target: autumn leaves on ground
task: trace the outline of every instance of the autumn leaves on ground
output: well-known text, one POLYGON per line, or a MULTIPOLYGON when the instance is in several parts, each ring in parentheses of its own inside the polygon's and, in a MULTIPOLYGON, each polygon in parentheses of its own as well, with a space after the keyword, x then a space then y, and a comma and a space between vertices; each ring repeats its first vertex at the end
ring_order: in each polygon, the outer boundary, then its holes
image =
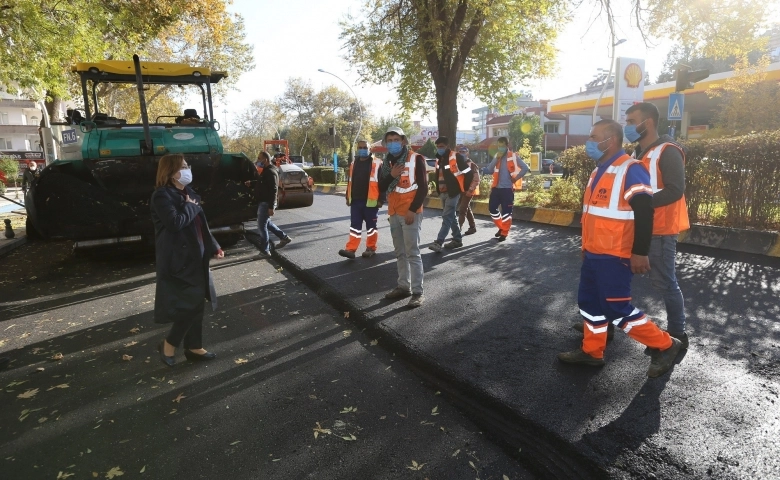
POLYGON ((497 479, 534 478, 451 407, 444 397, 408 372, 376 339, 368 338, 339 313, 326 305, 274 263, 250 261, 251 250, 245 243, 229 250, 225 260, 212 265, 220 294, 220 308, 205 317, 205 346, 220 356, 208 364, 189 363, 178 351, 176 368, 167 368, 157 359, 156 345, 166 329, 153 323, 154 273, 152 256, 124 253, 110 257, 74 258, 65 243, 29 244, 0 260, 3 299, 0 303, 0 345, 13 362, 0 375, 4 408, 0 409, 0 477, 11 479, 118 478, 302 478, 313 473, 319 478, 466 478, 497 479))

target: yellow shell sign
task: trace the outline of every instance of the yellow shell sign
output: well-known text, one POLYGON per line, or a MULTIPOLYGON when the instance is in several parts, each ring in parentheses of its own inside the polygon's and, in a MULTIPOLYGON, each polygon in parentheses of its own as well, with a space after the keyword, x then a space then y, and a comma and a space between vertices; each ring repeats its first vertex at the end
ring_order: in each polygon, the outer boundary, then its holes
POLYGON ((624 72, 624 78, 628 87, 631 88, 637 88, 642 82, 644 78, 643 74, 642 69, 637 63, 630 63, 626 68, 624 72))

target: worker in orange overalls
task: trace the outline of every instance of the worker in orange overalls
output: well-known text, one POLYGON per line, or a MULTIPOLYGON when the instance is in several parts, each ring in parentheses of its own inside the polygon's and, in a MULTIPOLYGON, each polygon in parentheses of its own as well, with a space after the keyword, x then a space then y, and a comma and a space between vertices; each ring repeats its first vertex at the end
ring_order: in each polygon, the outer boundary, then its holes
POLYGON ((373 257, 376 253, 378 237, 377 225, 378 211, 385 202, 385 193, 379 190, 379 178, 383 161, 370 155, 368 145, 365 140, 360 140, 358 144, 357 157, 350 165, 346 196, 346 204, 350 206, 351 218, 349 237, 345 248, 338 252, 340 256, 353 259, 361 241, 363 224, 365 221, 366 231, 366 250, 362 253, 362 257, 367 258, 373 257))
POLYGON ((509 149, 509 143, 507 137, 498 137, 498 152, 491 163, 486 167, 486 171, 492 171, 493 179, 488 205, 489 212, 498 229, 495 236, 499 242, 506 241, 512 222, 512 215, 514 200, 514 191, 522 189, 522 177, 528 173, 529 167, 509 149))
POLYGON ((653 191, 654 223, 649 255, 651 269, 650 276, 654 288, 661 293, 666 308, 668 333, 682 342, 683 349, 687 349, 689 342, 685 327, 684 299, 677 281, 675 269, 677 240, 679 233, 690 228, 686 203, 684 195, 685 185, 685 152, 667 135, 659 136, 657 130, 659 115, 657 107, 651 103, 642 102, 631 106, 626 112, 626 125, 623 130, 629 142, 639 142, 633 156, 640 159, 650 173, 650 184, 653 191))
POLYGON ((592 173, 584 194, 582 225, 582 264, 578 295, 579 310, 584 320, 584 335, 580 349, 559 354, 558 359, 565 363, 595 366, 604 366, 604 351, 606 347, 608 323, 621 329, 632 338, 652 349, 651 364, 646 375, 657 378, 670 369, 682 346, 680 341, 657 327, 646 314, 631 304, 631 280, 634 273, 642 274, 650 270, 648 255, 653 227, 652 191, 648 172, 640 162, 630 157, 622 150, 623 127, 613 120, 601 120, 593 126, 586 148, 587 155, 599 163, 592 173))

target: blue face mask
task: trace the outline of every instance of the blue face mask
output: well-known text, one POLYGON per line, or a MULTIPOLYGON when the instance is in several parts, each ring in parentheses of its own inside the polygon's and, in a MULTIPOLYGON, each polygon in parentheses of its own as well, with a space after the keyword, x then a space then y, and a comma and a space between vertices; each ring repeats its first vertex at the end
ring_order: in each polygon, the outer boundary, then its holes
POLYGON ((503 154, 507 153, 508 149, 508 147, 504 146, 498 146, 497 151, 502 154, 503 154))
POLYGON ((367 157, 368 155, 368 149, 358 149, 358 156, 362 158, 363 157, 367 157))
POLYGON ((645 132, 640 133, 637 131, 637 127, 643 124, 646 120, 636 125, 626 125, 624 128, 624 135, 627 140, 632 143, 636 142, 642 137, 645 132))
POLYGON ((398 155, 402 150, 402 143, 399 141, 394 141, 392 142, 388 142, 387 145, 388 152, 393 155, 398 155))
POLYGON ((586 153, 591 159, 595 160, 599 160, 603 156, 604 152, 599 149, 599 145, 612 138, 605 139, 601 142, 598 142, 591 140, 586 141, 585 150, 586 148, 586 153))
POLYGON ((438 155, 443 156, 445 154, 446 150, 445 148, 437 148, 437 151, 438 155))

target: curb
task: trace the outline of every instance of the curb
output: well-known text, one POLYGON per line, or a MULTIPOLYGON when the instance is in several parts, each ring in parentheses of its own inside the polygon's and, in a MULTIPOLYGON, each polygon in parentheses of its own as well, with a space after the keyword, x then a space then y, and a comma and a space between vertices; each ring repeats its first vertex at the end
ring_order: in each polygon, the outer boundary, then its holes
POLYGON ((24 233, 17 230, 17 236, 12 240, 6 240, 0 241, 0 257, 3 257, 10 253, 14 250, 18 248, 27 243, 27 238, 24 233))
POLYGON ((312 191, 327 194, 337 194, 346 195, 346 186, 338 185, 314 185, 312 191))
MULTIPOLYGON (((678 243, 752 254, 763 255, 773 257, 780 257, 780 233, 776 232, 759 231, 693 224, 689 230, 680 233, 678 237, 678 243)), ((530 207, 514 207, 513 212, 513 220, 562 226, 581 230, 581 213, 572 211, 530 207)), ((345 187, 323 186, 315 186, 314 191, 329 194, 345 194, 345 187), (338 192, 339 187, 344 190, 338 192)), ((475 215, 489 216, 488 205, 483 202, 472 203, 472 210, 475 215)), ((426 197, 424 204, 424 208, 442 209, 442 201, 437 197, 426 197)))

